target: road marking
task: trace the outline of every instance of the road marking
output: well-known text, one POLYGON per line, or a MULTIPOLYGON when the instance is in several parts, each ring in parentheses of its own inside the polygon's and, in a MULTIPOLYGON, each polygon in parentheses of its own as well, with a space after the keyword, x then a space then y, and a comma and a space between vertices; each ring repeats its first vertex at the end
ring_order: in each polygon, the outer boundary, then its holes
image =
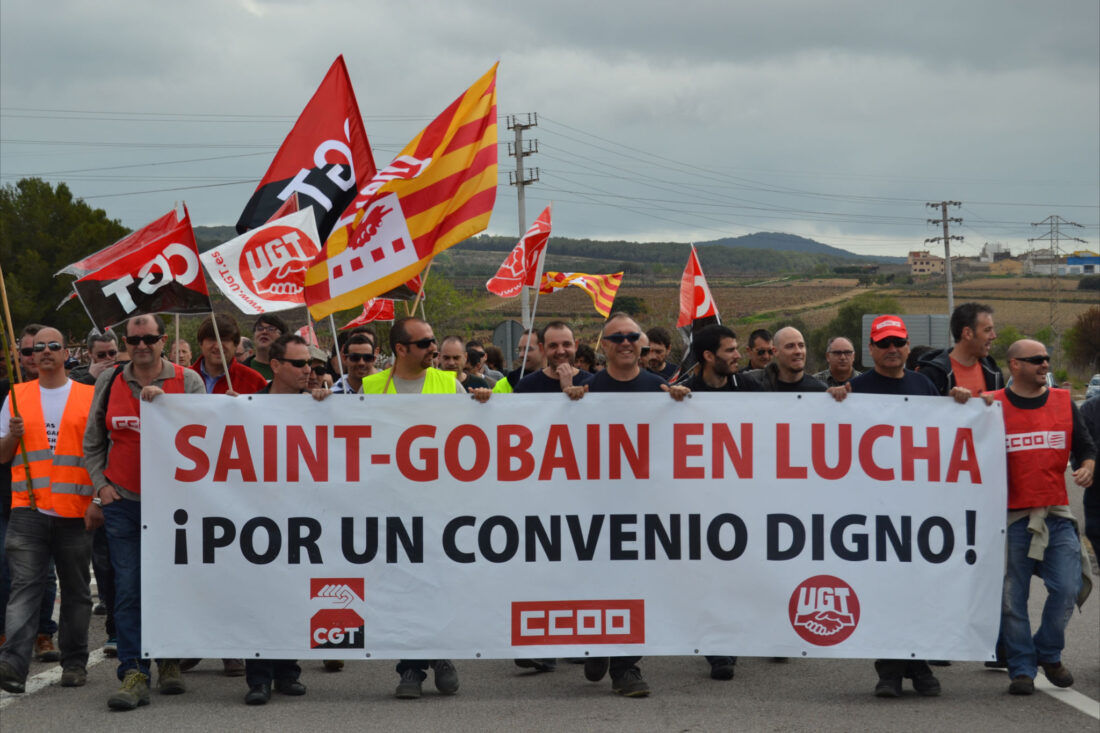
MULTIPOLYGON (((25 686, 25 692, 21 694, 4 692, 0 691, 0 710, 51 685, 59 683, 63 669, 59 666, 54 666, 47 670, 27 679, 25 686)), ((102 662, 107 658, 102 649, 96 649, 89 654, 87 668, 89 669, 102 662)))
POLYGON ((1034 681, 1036 688, 1056 699, 1100 721, 1100 702, 1094 700, 1083 694, 1068 688, 1060 688, 1053 685, 1049 680, 1042 676, 1037 676, 1034 681))

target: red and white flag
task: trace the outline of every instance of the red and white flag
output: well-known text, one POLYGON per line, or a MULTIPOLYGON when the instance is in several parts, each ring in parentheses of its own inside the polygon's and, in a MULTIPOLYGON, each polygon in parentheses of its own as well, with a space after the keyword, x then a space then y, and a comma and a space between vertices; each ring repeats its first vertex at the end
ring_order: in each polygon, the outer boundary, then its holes
POLYGON ((258 314, 284 310, 305 305, 303 287, 305 274, 321 247, 312 207, 302 210, 264 224, 204 253, 201 258, 212 280, 227 298, 245 314, 258 314))
POLYGON ((305 340, 308 345, 318 347, 320 346, 312 323, 298 329, 297 335, 305 340))
POLYGON ((383 298, 373 298, 364 304, 362 313, 354 319, 350 321, 339 330, 346 330, 377 321, 391 321, 395 320, 395 315, 394 300, 383 298))
POLYGON ((694 246, 692 244, 690 255, 681 280, 679 318, 676 324, 678 328, 688 325, 697 320, 712 317, 718 320, 719 316, 717 308, 700 266, 694 246))
POLYGON ((534 287, 536 284, 551 229, 551 206, 548 205, 526 232, 501 266, 494 277, 487 281, 486 286, 489 291, 499 296, 509 298, 518 296, 524 286, 534 287))

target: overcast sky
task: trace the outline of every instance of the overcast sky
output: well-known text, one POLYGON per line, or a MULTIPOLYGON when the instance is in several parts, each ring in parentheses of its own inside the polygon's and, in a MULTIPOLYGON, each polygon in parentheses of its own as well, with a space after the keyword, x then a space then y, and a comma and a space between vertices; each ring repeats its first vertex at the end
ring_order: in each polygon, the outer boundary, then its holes
MULTIPOLYGON (((141 226, 185 200, 197 225, 233 225, 288 130, 337 55, 344 54, 377 162, 383 166, 430 120, 499 59, 498 113, 539 113, 539 125, 524 135, 539 142, 539 153, 524 160, 540 170, 540 182, 526 188, 528 223, 553 199, 555 235, 604 239, 700 241, 761 231, 788 231, 863 254, 904 254, 940 232, 925 220, 939 215, 925 201, 960 200, 957 254, 977 254, 985 241, 1000 241, 1019 253, 1047 229, 1030 225, 1054 214, 1084 226, 1069 232, 1100 248, 1100 4, 1096 0, 913 2, 558 0, 540 5, 502 0, 422 0, 403 4, 363 0, 190 0, 180 3, 115 0, 4 0, 0 5, 0 183, 32 175, 68 184, 74 193, 131 227, 141 226)), ((516 163, 503 144, 513 138, 501 120, 500 183, 490 233, 518 234, 516 190, 507 180, 516 163)))

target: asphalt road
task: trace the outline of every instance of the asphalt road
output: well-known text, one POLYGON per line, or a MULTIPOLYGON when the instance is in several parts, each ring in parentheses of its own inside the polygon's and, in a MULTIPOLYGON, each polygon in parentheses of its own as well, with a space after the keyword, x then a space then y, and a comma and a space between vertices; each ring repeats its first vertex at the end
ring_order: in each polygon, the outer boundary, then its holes
MULTIPOLYGON (((462 686, 453 698, 437 694, 428 678, 423 699, 403 702, 392 697, 397 680, 392 661, 349 662, 342 672, 328 673, 318 661, 304 663, 302 680, 310 690, 304 698, 275 696, 265 707, 244 706, 245 680, 223 677, 219 660, 207 660, 184 676, 189 691, 179 696, 152 695, 152 705, 128 713, 108 710, 105 699, 118 688, 114 661, 94 652, 87 687, 60 688, 58 666, 33 663, 26 695, 0 694, 0 731, 13 731, 253 731, 314 730, 455 731, 577 730, 594 731, 803 731, 956 730, 979 731, 1094 731, 1100 728, 1100 587, 1069 624, 1063 661, 1077 679, 1070 691, 1051 689, 1040 673, 1034 697, 1009 696, 1007 675, 972 661, 934 669, 945 690, 939 698, 920 698, 907 686, 902 699, 884 700, 871 695, 876 679, 870 660, 794 659, 784 664, 757 658, 741 658, 733 681, 712 681, 702 657, 648 657, 640 664, 654 694, 646 699, 625 699, 612 694, 609 681, 587 683, 579 665, 563 663, 552 673, 538 674, 519 669, 509 660, 456 660, 462 686)), ((1033 624, 1038 618, 1045 593, 1037 579, 1030 599, 1033 624)), ((93 617, 92 649, 104 642, 102 617, 93 617)), ((1081 490, 1071 485, 1071 498, 1080 517, 1081 490)), ((1093 584, 1100 584, 1094 565, 1093 584)))

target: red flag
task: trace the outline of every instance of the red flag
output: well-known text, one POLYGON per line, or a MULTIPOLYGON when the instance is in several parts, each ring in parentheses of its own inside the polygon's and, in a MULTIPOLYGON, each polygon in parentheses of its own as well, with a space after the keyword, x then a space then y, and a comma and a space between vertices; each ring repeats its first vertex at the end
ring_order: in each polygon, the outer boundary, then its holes
POLYGON ((373 298, 364 304, 362 314, 350 321, 339 330, 346 330, 375 321, 391 321, 395 320, 395 314, 394 301, 389 299, 381 298, 373 298))
POLYGON ((690 255, 681 280, 680 299, 680 310, 677 328, 688 325, 696 320, 709 317, 718 318, 718 311, 698 261, 694 245, 692 245, 690 255))
POLYGON ((270 220, 293 194, 298 193, 301 209, 313 205, 320 238, 324 241, 356 197, 359 186, 371 180, 377 171, 343 58, 339 56, 333 63, 324 79, 280 148, 237 223, 237 233, 243 233, 270 220))
POLYGON ((185 207, 183 220, 160 236, 134 241, 135 250, 75 282, 74 287, 95 325, 102 331, 135 315, 151 313, 210 313, 211 305, 189 216, 185 207))
POLYGON ((319 343, 314 329, 312 324, 308 324, 302 327, 296 332, 298 336, 304 339, 308 345, 319 347, 319 343))
POLYGON ((522 286, 535 286, 541 259, 545 250, 551 230, 551 208, 549 204, 526 232, 493 277, 485 284, 489 291, 502 297, 515 297, 520 294, 522 286))
POLYGON ((179 223, 179 218, 175 209, 170 212, 112 244, 58 271, 55 275, 71 274, 81 278, 142 247, 151 240, 159 237, 175 229, 179 223))

